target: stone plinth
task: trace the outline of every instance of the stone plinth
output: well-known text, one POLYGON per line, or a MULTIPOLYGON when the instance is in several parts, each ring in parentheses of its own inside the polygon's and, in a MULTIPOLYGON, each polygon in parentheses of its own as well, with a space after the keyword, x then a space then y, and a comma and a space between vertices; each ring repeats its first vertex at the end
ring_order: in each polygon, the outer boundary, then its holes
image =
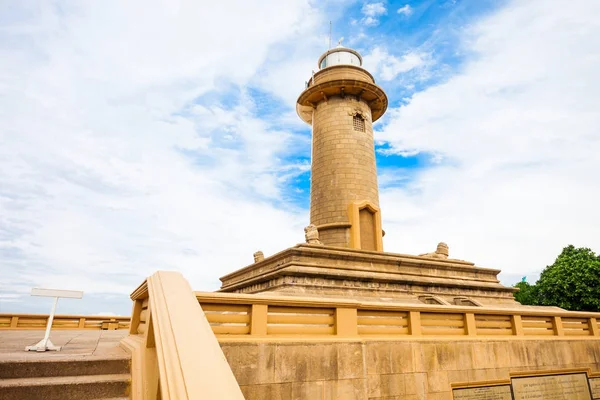
POLYGON ((511 375, 519 372, 568 370, 575 368, 592 372, 596 377, 599 371, 597 361, 600 356, 600 339, 563 338, 559 340, 529 339, 523 338, 516 340, 444 340, 311 342, 222 342, 221 347, 247 400, 278 399, 310 399, 377 400, 392 399, 415 400, 452 400, 451 385, 466 382, 485 382, 510 379, 511 375))
POLYGON ((465 300, 484 304, 519 306, 512 296, 516 289, 502 286, 497 278, 499 270, 477 267, 473 263, 455 259, 435 259, 426 257, 325 246, 300 244, 220 278, 222 282, 221 292, 248 293, 259 293, 270 292, 280 294, 373 299, 411 303, 434 302, 463 305, 465 300))

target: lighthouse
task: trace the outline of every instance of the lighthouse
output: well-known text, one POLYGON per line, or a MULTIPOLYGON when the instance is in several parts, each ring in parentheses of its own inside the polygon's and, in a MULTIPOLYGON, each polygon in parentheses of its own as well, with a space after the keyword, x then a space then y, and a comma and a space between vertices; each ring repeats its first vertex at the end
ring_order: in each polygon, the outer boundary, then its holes
MULTIPOLYGON (((373 123, 385 113, 388 103, 386 94, 375 82, 372 75, 362 67, 362 57, 356 50, 339 46, 325 52, 318 60, 318 70, 313 73, 296 103, 297 113, 301 119, 312 126, 312 143, 310 209, 310 225, 305 228, 305 242, 266 257, 261 251, 254 253, 254 263, 220 278, 222 292, 283 294, 287 295, 316 297, 373 300, 380 302, 447 305, 476 307, 506 305, 515 306, 514 288, 503 286, 497 277, 499 270, 476 267, 472 262, 450 258, 448 245, 442 242, 434 252, 417 255, 384 252, 373 133, 373 123)), ((276 308, 260 304, 263 315, 255 318, 277 321, 279 311, 268 311, 276 308)), ((355 321, 362 320, 361 311, 354 310, 349 318, 355 321)), ((353 331, 352 335, 378 321, 374 320, 353 331)), ((337 321, 341 314, 336 310, 329 315, 337 321)), ((271 322, 268 329, 276 329, 279 323, 271 322)), ((331 329, 329 325, 319 325, 320 329, 331 329)))
POLYGON ((381 220, 373 132, 372 124, 386 112, 388 101, 385 92, 376 84, 372 75, 362 67, 362 57, 357 51, 340 45, 325 52, 318 60, 318 71, 313 74, 297 101, 297 113, 301 119, 312 126, 312 145, 310 199, 310 223, 318 228, 319 238, 324 245, 383 252, 381 220))

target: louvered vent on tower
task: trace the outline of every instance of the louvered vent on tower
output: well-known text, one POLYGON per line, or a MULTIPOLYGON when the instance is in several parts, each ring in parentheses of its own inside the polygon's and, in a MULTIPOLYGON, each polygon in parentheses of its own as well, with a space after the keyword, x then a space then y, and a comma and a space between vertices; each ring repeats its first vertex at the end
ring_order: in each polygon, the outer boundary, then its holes
POLYGON ((353 124, 354 130, 362 132, 365 132, 365 120, 359 115, 354 115, 353 118, 353 124))

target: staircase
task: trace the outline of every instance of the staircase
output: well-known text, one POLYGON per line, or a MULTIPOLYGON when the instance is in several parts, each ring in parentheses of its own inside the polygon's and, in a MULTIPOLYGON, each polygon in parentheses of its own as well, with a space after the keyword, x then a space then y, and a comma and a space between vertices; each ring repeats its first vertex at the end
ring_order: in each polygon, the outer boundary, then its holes
POLYGON ((130 360, 125 358, 92 358, 72 357, 66 358, 58 357, 54 359, 48 359, 38 360, 32 359, 10 360, 0 361, 0 399, 5 400, 85 400, 89 399, 124 400, 129 398, 130 378, 130 360))

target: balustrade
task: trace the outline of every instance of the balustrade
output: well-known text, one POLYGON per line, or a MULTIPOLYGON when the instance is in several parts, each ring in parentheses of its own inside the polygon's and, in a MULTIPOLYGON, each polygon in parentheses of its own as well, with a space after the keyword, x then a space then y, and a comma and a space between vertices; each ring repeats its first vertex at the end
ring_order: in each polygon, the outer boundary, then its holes
MULTIPOLYGON (((55 315, 52 324, 52 330, 77 329, 101 329, 106 330, 129 329, 130 317, 108 316, 61 315, 55 315)), ((19 330, 42 330, 46 328, 49 315, 45 314, 18 314, 0 313, 0 330, 18 329, 19 330)))
POLYGON ((323 339, 345 337, 375 338, 380 337, 464 337, 494 337, 527 336, 544 337, 579 336, 600 337, 598 321, 599 313, 560 311, 544 311, 514 308, 472 307, 381 303, 317 298, 196 292, 196 297, 202 308, 213 331, 220 340, 237 339, 249 340, 259 335, 276 338, 311 337, 323 339))

